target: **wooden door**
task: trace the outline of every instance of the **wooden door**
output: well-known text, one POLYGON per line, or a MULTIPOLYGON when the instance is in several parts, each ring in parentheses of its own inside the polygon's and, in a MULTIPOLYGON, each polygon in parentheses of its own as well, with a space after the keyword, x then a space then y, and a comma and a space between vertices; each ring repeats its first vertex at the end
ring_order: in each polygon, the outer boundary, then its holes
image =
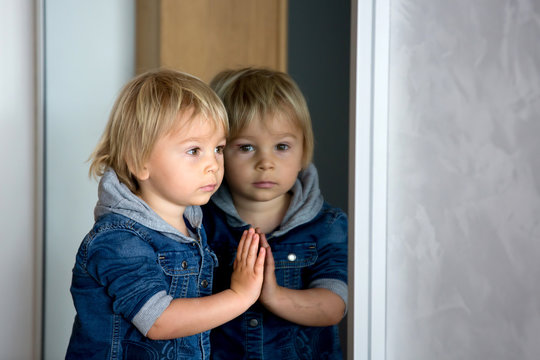
POLYGON ((208 81, 218 72, 226 68, 234 68, 242 66, 263 66, 283 71, 287 71, 287 0, 137 0, 136 59, 136 73, 159 67, 168 67, 187 72, 208 81))

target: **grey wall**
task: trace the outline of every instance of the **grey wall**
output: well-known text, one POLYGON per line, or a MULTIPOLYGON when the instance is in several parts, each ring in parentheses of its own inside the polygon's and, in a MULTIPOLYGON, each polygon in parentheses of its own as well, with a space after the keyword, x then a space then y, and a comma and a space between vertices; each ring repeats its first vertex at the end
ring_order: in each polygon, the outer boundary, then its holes
POLYGON ((34 327, 39 324, 35 323, 34 302, 37 298, 40 280, 34 276, 36 263, 34 230, 36 201, 34 192, 36 172, 35 163, 36 155, 35 136, 34 57, 34 30, 33 26, 34 0, 0 0, 0 97, 0 162, 2 166, 2 185, 0 189, 0 287, 2 291, 0 311, 0 359, 32 359, 34 352, 34 327))
POLYGON ((104 128, 112 105, 120 88, 134 73, 134 2, 130 0, 114 1, 104 0, 84 2, 61 0, 46 0, 45 5, 46 37, 45 41, 46 113, 46 167, 45 276, 44 359, 64 359, 75 312, 69 290, 76 251, 82 240, 93 224, 93 210, 97 197, 97 182, 89 179, 87 160, 104 128))
POLYGON ((387 329, 387 358, 391 360, 500 359, 538 359, 540 355, 540 213, 540 48, 540 3, 535 0, 446 1, 442 0, 393 0, 391 4, 390 95, 389 143, 387 329))

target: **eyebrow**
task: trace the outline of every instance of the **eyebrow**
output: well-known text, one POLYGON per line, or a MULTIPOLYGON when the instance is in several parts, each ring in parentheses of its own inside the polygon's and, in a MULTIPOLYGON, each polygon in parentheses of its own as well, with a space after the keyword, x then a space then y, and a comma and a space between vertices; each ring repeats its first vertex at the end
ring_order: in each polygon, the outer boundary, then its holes
MULTIPOLYGON (((197 141, 203 141, 206 139, 203 137, 188 137, 190 138, 183 139, 182 142, 197 141)), ((222 141, 226 140, 226 138, 225 136, 221 138, 217 141, 222 141)))
MULTIPOLYGON (((279 133, 277 134, 270 134, 271 137, 278 137, 282 138, 283 137, 287 137, 298 138, 298 136, 297 136, 292 133, 279 133)), ((235 136, 231 139, 240 139, 244 138, 249 139, 254 137, 258 135, 252 136, 254 135, 245 135, 241 134, 236 136, 235 136)))
MULTIPOLYGON (((201 143, 205 141, 203 137, 190 137, 188 138, 177 141, 176 140, 176 144, 181 145, 185 145, 191 143, 201 143)), ((221 143, 225 143, 227 142, 227 138, 225 136, 217 140, 218 145, 221 143)))

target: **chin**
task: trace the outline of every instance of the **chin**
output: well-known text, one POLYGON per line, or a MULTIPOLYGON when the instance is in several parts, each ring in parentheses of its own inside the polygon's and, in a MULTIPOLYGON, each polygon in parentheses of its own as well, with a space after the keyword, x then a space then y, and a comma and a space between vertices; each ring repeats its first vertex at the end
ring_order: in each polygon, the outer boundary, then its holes
POLYGON ((270 201, 278 198, 283 195, 281 194, 279 195, 269 195, 255 196, 251 199, 253 199, 253 201, 262 202, 270 201))
POLYGON ((192 206, 199 206, 207 204, 209 201, 211 196, 206 197, 208 198, 203 199, 199 199, 195 200, 192 202, 192 206))

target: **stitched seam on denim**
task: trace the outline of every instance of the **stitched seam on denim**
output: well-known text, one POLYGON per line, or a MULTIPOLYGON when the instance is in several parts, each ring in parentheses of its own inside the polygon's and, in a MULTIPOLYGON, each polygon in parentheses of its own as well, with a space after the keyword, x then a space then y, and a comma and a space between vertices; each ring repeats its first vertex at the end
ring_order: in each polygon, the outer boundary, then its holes
POLYGON ((327 213, 331 216, 328 216, 326 220, 326 224, 330 227, 339 219, 341 218, 345 218, 346 221, 347 219, 347 218, 345 214, 343 212, 333 209, 333 211, 330 211, 327 213))
POLYGON ((113 321, 112 337, 111 348, 111 355, 110 360, 118 359, 119 351, 119 336, 121 323, 120 322, 120 318, 118 315, 114 314, 112 319, 113 321))
POLYGON ((81 252, 83 256, 83 260, 81 266, 86 270, 87 263, 88 257, 88 250, 93 242, 99 235, 103 235, 111 231, 126 230, 124 231, 130 232, 150 244, 152 243, 151 238, 147 233, 135 228, 135 226, 139 224, 131 220, 127 220, 122 222, 116 221, 113 223, 106 223, 101 225, 96 228, 93 228, 90 232, 85 238, 81 247, 81 252))
POLYGON ((165 256, 168 254, 177 253, 189 252, 189 250, 185 251, 169 252, 164 252, 158 253, 158 260, 159 264, 162 268, 165 273, 170 276, 180 276, 197 275, 198 273, 194 267, 190 269, 176 269, 175 267, 176 261, 169 261, 170 257, 165 256))

